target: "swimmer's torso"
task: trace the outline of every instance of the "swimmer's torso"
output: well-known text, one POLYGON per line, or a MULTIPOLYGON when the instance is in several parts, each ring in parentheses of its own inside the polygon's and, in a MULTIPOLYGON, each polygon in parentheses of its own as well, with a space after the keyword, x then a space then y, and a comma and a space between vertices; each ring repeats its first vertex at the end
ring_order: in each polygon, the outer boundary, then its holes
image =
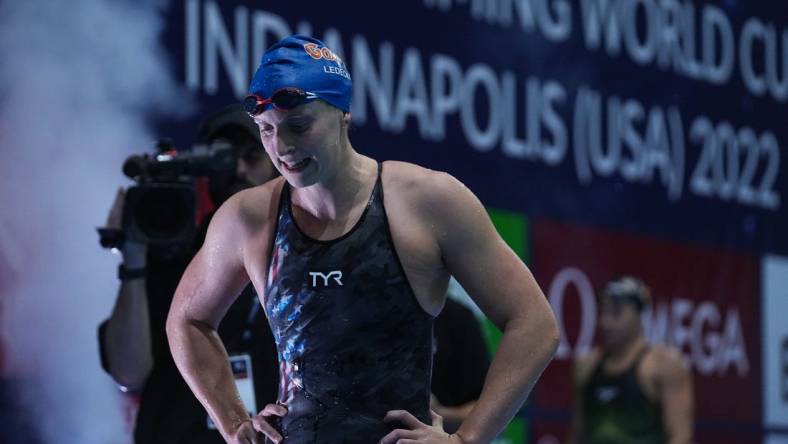
POLYGON ((279 401, 289 409, 279 425, 286 443, 362 443, 377 442, 392 429, 382 420, 388 410, 406 409, 423 422, 430 424, 429 403, 432 347, 432 318, 420 307, 395 251, 384 208, 381 181, 379 177, 362 216, 348 233, 333 241, 321 241, 310 238, 300 230, 292 215, 289 188, 286 184, 282 191, 265 287, 265 308, 277 345, 280 363, 280 384, 279 401))
POLYGON ((586 415, 583 442, 589 444, 621 444, 628 443, 657 444, 665 442, 660 404, 650 399, 639 381, 637 374, 640 365, 648 351, 648 347, 644 347, 631 365, 619 374, 609 374, 604 369, 604 356, 599 362, 590 377, 582 392, 584 409, 586 415))

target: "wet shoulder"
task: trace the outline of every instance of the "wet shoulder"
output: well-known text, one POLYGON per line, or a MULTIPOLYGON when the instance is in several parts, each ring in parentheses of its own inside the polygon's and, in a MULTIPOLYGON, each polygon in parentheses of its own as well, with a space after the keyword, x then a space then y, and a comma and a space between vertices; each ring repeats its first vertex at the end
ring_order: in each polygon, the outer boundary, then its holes
POLYGON ((460 190, 465 189, 463 184, 446 172, 434 170, 410 163, 398 161, 384 161, 382 180, 387 199, 394 196, 397 200, 402 199, 425 210, 434 209, 436 205, 450 198, 460 190))
POLYGON ((221 208, 228 207, 229 216, 237 218, 239 224, 238 228, 243 230, 248 236, 254 236, 274 224, 278 211, 279 199, 284 182, 283 178, 279 177, 264 184, 241 191, 232 196, 221 208))

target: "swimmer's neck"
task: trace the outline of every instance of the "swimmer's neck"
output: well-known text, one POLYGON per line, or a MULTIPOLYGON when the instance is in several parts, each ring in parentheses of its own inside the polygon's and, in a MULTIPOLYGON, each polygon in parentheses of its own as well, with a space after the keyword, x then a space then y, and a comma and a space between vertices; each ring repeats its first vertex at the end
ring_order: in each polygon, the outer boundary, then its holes
POLYGON ((619 344, 614 345, 612 344, 608 344, 603 347, 606 356, 610 359, 619 359, 628 357, 640 350, 646 343, 645 337, 641 334, 639 334, 619 344))
POLYGON ((323 220, 344 219, 360 199, 367 200, 368 184, 376 179, 377 171, 377 161, 356 152, 348 142, 347 146, 339 152, 343 153, 337 161, 337 167, 315 184, 307 187, 292 189, 294 203, 308 212, 316 218, 323 220), (363 192, 365 196, 359 196, 363 192))

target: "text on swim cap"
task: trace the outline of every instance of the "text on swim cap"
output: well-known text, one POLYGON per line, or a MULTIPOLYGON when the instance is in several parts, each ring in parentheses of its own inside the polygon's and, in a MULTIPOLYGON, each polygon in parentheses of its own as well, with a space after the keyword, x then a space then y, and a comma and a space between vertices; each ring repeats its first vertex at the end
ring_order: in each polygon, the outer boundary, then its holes
POLYGON ((303 46, 308 55, 310 55, 313 59, 317 60, 324 59, 328 61, 336 61, 340 64, 342 64, 342 60, 332 51, 326 47, 322 47, 314 43, 305 43, 303 46))

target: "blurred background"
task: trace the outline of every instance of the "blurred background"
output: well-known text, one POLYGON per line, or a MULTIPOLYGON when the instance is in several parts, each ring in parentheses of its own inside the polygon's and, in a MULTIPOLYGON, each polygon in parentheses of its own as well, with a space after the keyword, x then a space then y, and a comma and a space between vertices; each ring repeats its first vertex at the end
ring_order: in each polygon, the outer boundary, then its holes
MULTIPOLYGON (((195 144, 195 127, 206 112, 242 98, 264 48, 293 32, 320 37, 346 61, 354 80, 351 141, 360 152, 382 160, 405 160, 453 174, 481 198, 500 233, 532 270, 558 316, 562 334, 559 350, 524 408, 499 442, 551 444, 564 441, 570 417, 572 360, 592 347, 597 319, 594 291, 613 275, 636 274, 650 286, 655 304, 643 314, 644 334, 652 341, 672 344, 681 351, 694 376, 695 436, 697 443, 788 443, 788 190, 788 7, 782 2, 651 0, 458 0, 289 2, 187 0, 183 1, 0 1, 0 377, 5 391, 15 393, 0 415, 25 415, 35 425, 27 432, 48 443, 130 443, 128 410, 122 393, 100 368, 95 329, 112 309, 119 259, 100 247, 95 228, 104 225, 117 188, 132 185, 120 169, 129 154, 156 153, 155 142, 165 137, 184 152, 195 144)), ((491 351, 499 333, 477 312, 491 351)))

